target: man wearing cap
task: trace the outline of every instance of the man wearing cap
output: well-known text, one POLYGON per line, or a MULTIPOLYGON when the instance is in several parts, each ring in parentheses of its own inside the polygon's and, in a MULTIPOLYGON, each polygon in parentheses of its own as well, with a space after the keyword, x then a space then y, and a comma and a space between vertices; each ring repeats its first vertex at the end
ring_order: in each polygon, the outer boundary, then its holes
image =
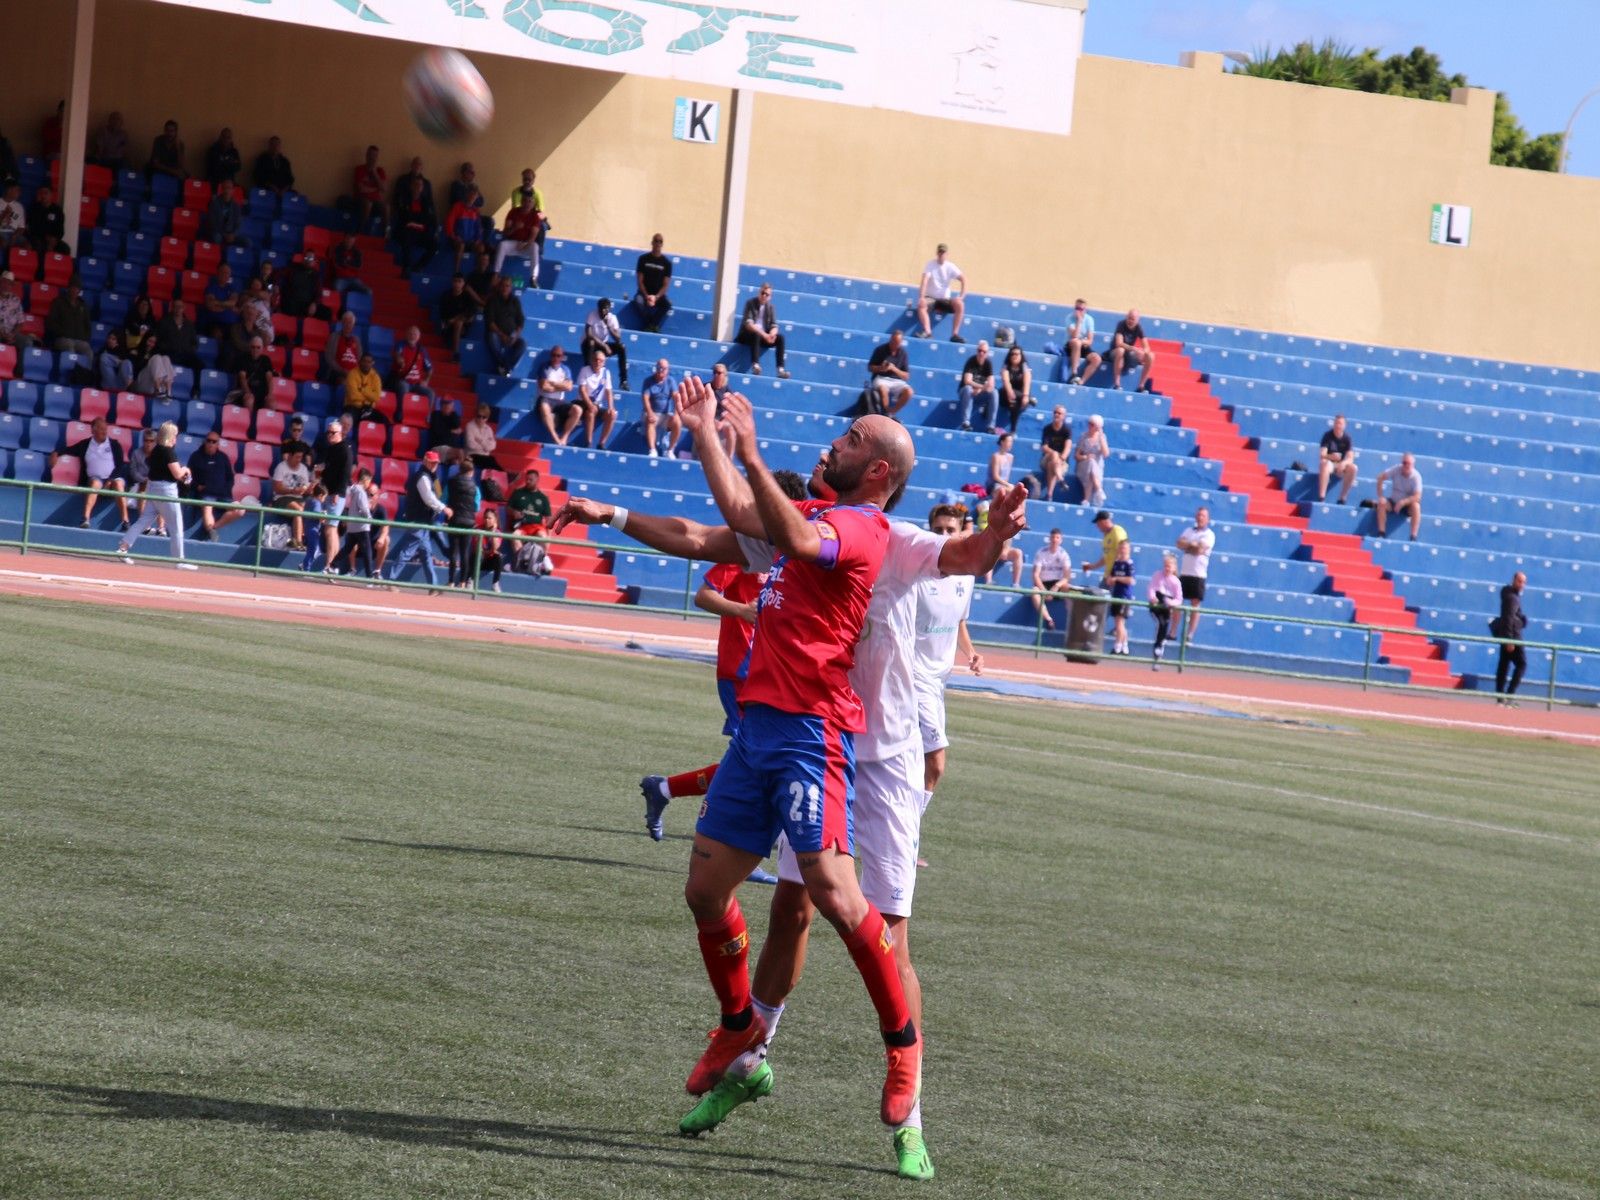
POLYGON ((1082 564, 1085 572, 1100 570, 1103 575, 1101 587, 1109 587, 1113 563, 1118 559, 1120 546, 1130 540, 1124 528, 1114 522, 1112 514, 1108 510, 1101 509, 1094 514, 1093 522, 1102 534, 1102 559, 1098 561, 1089 561, 1082 564))
MULTIPOLYGON (((423 455, 421 464, 408 480, 399 519, 421 525, 437 523, 440 518, 448 519, 453 513, 437 494, 437 472, 440 459, 437 451, 429 450, 423 455)), ((423 566, 430 588, 436 588, 438 583, 430 542, 430 530, 417 528, 405 530, 394 552, 394 569, 390 577, 397 579, 405 564, 420 553, 423 566)))
POLYGON ((7 270, 0 273, 0 343, 12 345, 21 350, 30 348, 36 344, 35 337, 21 328, 26 315, 17 291, 14 272, 7 270))
POLYGON ((1065 332, 1068 358, 1068 383, 1077 386, 1094 375, 1102 363, 1102 356, 1092 348, 1096 324, 1083 298, 1078 298, 1069 317, 1065 332))
POLYGON ((1103 431, 1103 418, 1097 413, 1089 417, 1089 428, 1078 442, 1074 455, 1076 462, 1076 474, 1083 488, 1083 504, 1100 506, 1106 502, 1103 480, 1105 462, 1109 455, 1109 446, 1103 431))
POLYGON ((948 246, 941 242, 936 249, 936 256, 925 265, 921 278, 917 303, 917 312, 920 328, 916 335, 921 338, 931 338, 930 308, 933 315, 952 314, 953 320, 950 340, 961 344, 965 339, 959 335, 964 313, 964 300, 967 289, 967 282, 961 269, 948 259, 948 246))

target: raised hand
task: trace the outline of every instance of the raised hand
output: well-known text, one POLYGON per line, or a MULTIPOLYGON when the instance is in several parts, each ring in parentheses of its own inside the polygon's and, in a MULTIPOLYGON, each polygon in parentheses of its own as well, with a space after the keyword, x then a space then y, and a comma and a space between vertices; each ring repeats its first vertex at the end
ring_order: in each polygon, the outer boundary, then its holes
POLYGON ((728 392, 724 399, 722 424, 733 433, 738 454, 747 464, 753 456, 758 457, 757 433, 753 406, 745 396, 736 392, 728 392))
POLYGON ((692 435, 703 428, 707 428, 714 418, 715 406, 715 397, 708 385, 694 375, 687 375, 674 391, 674 406, 684 428, 692 435))
POLYGON ((988 516, 988 527, 1001 539, 1011 539, 1027 527, 1025 510, 1027 490, 1019 485, 997 485, 995 497, 991 498, 988 516))
POLYGON ((575 523, 590 526, 608 523, 614 514, 614 506, 598 502, 585 498, 571 498, 557 511, 550 524, 551 535, 558 535, 567 525, 575 523))

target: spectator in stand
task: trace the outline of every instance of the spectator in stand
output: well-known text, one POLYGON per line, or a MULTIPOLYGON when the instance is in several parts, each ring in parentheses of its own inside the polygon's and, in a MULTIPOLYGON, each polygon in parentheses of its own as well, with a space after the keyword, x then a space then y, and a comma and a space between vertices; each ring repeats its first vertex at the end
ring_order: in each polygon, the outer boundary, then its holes
POLYGON ((992 453, 988 464, 985 489, 989 496, 993 497, 1002 485, 1009 485, 1014 459, 1013 447, 1014 443, 1014 433, 1003 432, 997 436, 997 449, 992 453))
POLYGON ((324 349, 322 368, 324 381, 333 384, 342 383, 350 371, 358 369, 364 350, 357 332, 355 313, 347 310, 342 315, 332 332, 324 349))
MULTIPOLYGON (((127 471, 130 490, 142 496, 147 493, 150 481, 149 456, 156 448, 156 429, 143 429, 141 435, 140 442, 135 445, 127 460, 127 471)), ((156 519, 154 531, 155 536, 166 536, 164 520, 156 519)), ((143 516, 148 501, 141 499, 139 506, 139 515, 143 516)))
POLYGON ((264 348, 272 346, 275 340, 270 299, 264 283, 259 279, 251 279, 239 302, 240 320, 229 330, 229 345, 232 351, 231 362, 236 364, 250 357, 250 342, 252 338, 259 339, 264 348))
POLYGON ((579 371, 578 392, 583 413, 586 440, 589 448, 605 448, 615 423, 616 413, 616 401, 604 349, 597 348, 591 354, 588 364, 579 371), (603 413, 599 443, 595 442, 595 420, 603 413))
POLYGON ((346 374, 344 381, 343 411, 351 413, 356 426, 362 421, 373 420, 389 425, 388 419, 377 407, 381 400, 383 385, 382 376, 376 371, 373 355, 364 351, 359 358, 357 367, 346 374))
POLYGON ((869 410, 893 417, 914 397, 914 390, 909 381, 909 363, 903 332, 897 329, 892 332, 888 341, 874 349, 868 363, 869 410))
POLYGON ((543 534, 551 518, 551 505, 547 496, 539 487, 540 475, 537 470, 530 468, 524 472, 520 486, 512 492, 508 500, 508 513, 512 527, 521 533, 538 536, 543 534))
MULTIPOLYGON (((354 447, 346 437, 342 422, 336 421, 329 424, 318 447, 314 476, 326 491, 326 498, 321 504, 328 517, 321 524, 322 547, 326 562, 324 573, 335 574, 339 548, 338 522, 332 519, 344 513, 355 467, 354 447)), ((314 548, 309 553, 301 569, 308 570, 315 564, 314 548)))
POLYGON ((736 341, 749 350, 751 357, 750 373, 757 376, 762 373, 760 358, 768 347, 774 348, 778 376, 781 380, 791 377, 786 368, 786 345, 784 336, 780 329, 772 301, 771 285, 763 283, 756 297, 746 303, 736 341))
POLYGON ((1040 487, 1038 498, 1048 501, 1052 500, 1057 486, 1064 484, 1073 450, 1072 428, 1064 406, 1058 405, 1053 407, 1051 420, 1044 428, 1041 435, 1039 471, 1040 487))
POLYGON ((542 190, 536 186, 536 172, 531 168, 525 168, 521 173, 520 182, 511 190, 509 203, 512 209, 519 208, 525 198, 531 198, 535 210, 539 215, 539 228, 535 239, 542 251, 545 239, 545 233, 550 225, 542 190))
POLYGON ((289 160, 282 154, 280 137, 274 135, 268 139, 267 148, 255 161, 253 172, 254 187, 271 191, 280 196, 294 189, 295 177, 289 160))
POLYGON ((123 170, 127 165, 129 141, 123 115, 120 111, 113 111, 108 114, 105 124, 96 131, 90 147, 90 161, 115 172, 123 170))
POLYGON ((180 299, 175 299, 169 303, 166 315, 158 322, 154 330, 158 352, 166 356, 175 365, 197 372, 202 369, 199 354, 199 335, 194 323, 188 319, 187 304, 180 299))
POLYGON ((45 158, 58 157, 61 152, 63 135, 65 100, 62 99, 51 114, 42 122, 40 129, 41 156, 45 158))
POLYGON ((7 248, 18 246, 25 248, 30 246, 26 211, 20 201, 20 184, 11 179, 4 183, 3 198, 0 202, 0 247, 7 248))
POLYGON ((1490 624, 1491 634, 1503 640, 1499 643, 1495 685, 1496 703, 1516 708, 1517 702, 1513 699, 1527 666, 1525 648, 1520 640, 1526 628, 1527 620, 1521 605, 1521 597, 1526 585, 1526 574, 1517 570, 1509 583, 1500 589, 1500 615, 1490 624))
POLYGON ((958 394, 960 428, 964 431, 972 430, 971 417, 975 401, 984 405, 979 430, 993 434, 998 432, 999 394, 995 380, 995 369, 987 340, 979 340, 973 355, 968 358, 963 368, 958 394))
POLYGON ((203 541, 215 541, 217 530, 242 517, 245 512, 232 501, 235 474, 231 458, 221 448, 219 435, 215 432, 205 434, 203 444, 192 453, 187 465, 191 478, 191 494, 193 498, 206 501, 199 509, 202 527, 199 537, 203 541))
POLYGON ((243 232, 243 208, 239 201, 232 181, 225 179, 218 186, 215 194, 208 205, 204 225, 207 240, 225 247, 237 246, 249 246, 250 242, 243 232))
POLYGON ((478 504, 477 476, 475 467, 470 458, 458 459, 455 469, 446 482, 446 504, 450 567, 449 586, 465 588, 470 586, 476 550, 475 541, 470 532, 475 527, 478 504))
POLYGON ((463 428, 457 403, 453 398, 440 397, 429 417, 429 447, 436 450, 461 447, 463 442, 463 428))
POLYGON ((1101 586, 1109 589, 1113 574, 1113 565, 1122 554, 1122 547, 1128 544, 1129 540, 1125 529, 1116 523, 1109 511, 1102 509, 1094 513, 1093 522, 1102 535, 1102 555, 1100 560, 1084 562, 1082 569, 1086 572, 1100 571, 1102 575, 1101 586))
POLYGON ((105 343, 98 356, 98 375, 100 388, 110 394, 131 389, 134 377, 134 368, 125 346, 121 329, 113 328, 107 331, 105 343))
POLYGON ((174 363, 163 353, 154 333, 143 338, 144 353, 135 380, 133 390, 141 394, 153 397, 170 398, 175 380, 174 363))
MULTIPOLYGON (((108 436, 108 422, 103 418, 97 418, 91 423, 91 436, 70 444, 61 452, 50 452, 47 465, 53 469, 63 454, 77 458, 81 461, 80 485, 91 489, 110 489, 117 493, 122 532, 129 528, 129 507, 125 497, 128 475, 121 444, 108 436)), ((90 527, 92 513, 100 496, 90 491, 84 497, 83 513, 80 528, 86 529, 90 527)))
MULTIPOLYGON (((358 569, 365 578, 374 579, 378 577, 374 554, 373 529, 370 518, 373 514, 373 501, 376 490, 371 471, 363 466, 356 474, 355 480, 345 492, 343 535, 346 540, 343 555, 347 574, 358 569)), ((336 564, 330 559, 330 571, 337 572, 336 564)))
POLYGON ((131 563, 131 559, 126 557, 138 536, 159 522, 165 526, 170 542, 172 554, 181 569, 195 569, 184 561, 184 521, 177 501, 179 486, 190 482, 190 473, 178 460, 174 449, 179 435, 178 426, 172 422, 165 422, 160 427, 155 439, 155 446, 147 452, 146 459, 149 476, 148 492, 152 500, 127 532, 116 552, 131 563))
POLYGON ((357 210, 357 230, 364 233, 371 231, 372 217, 376 214, 378 227, 383 229, 388 227, 388 205, 385 199, 387 188, 387 173, 378 163, 380 151, 376 145, 369 145, 366 149, 363 163, 354 168, 352 191, 357 210))
POLYGON ((52 302, 46 320, 46 343, 57 352, 71 352, 87 357, 91 355, 92 316, 83 298, 81 279, 75 273, 52 302))
POLYGON ((320 301, 322 286, 322 272, 315 251, 308 249, 293 259, 285 271, 280 295, 280 312, 298 318, 313 317, 325 321, 331 319, 332 313, 320 301))
POLYGON ((225 127, 220 130, 218 138, 208 149, 206 155, 206 180, 217 188, 223 183, 236 184, 238 175, 242 167, 242 161, 231 128, 225 127))
POLYGON ((671 260, 663 253, 664 238, 659 232, 652 237, 651 251, 640 256, 636 263, 636 293, 633 303, 639 314, 642 326, 648 332, 657 333, 670 313, 672 306, 667 294, 671 285, 673 268, 671 260))
MULTIPOLYGON (((260 284, 260 289, 268 304, 269 313, 278 308, 282 279, 274 263, 269 259, 264 259, 258 265, 251 282, 260 284)), ((269 345, 272 340, 269 336, 269 345)))
POLYGON ((224 262, 219 265, 213 280, 206 288, 203 304, 203 317, 208 335, 220 340, 227 339, 232 329, 240 321, 239 304, 239 291, 233 281, 232 270, 228 263, 224 262))
POLYGON ((491 506, 483 512, 480 524, 483 534, 480 538, 480 555, 474 581, 481 577, 481 573, 486 570, 492 573, 491 590, 497 593, 501 591, 501 579, 505 564, 503 549, 505 539, 499 535, 500 526, 497 510, 491 506))
POLYGON ((305 455, 300 443, 285 445, 282 459, 272 474, 272 508, 291 510, 294 515, 290 518, 291 534, 287 549, 301 552, 305 551, 303 512, 310 502, 313 486, 312 471, 305 461, 305 455))
POLYGON ((391 373, 393 389, 401 398, 413 393, 425 396, 431 401, 435 395, 430 383, 434 364, 422 342, 419 326, 412 325, 407 328, 403 340, 396 346, 391 373))
POLYGON ((266 352, 267 344, 261 336, 257 335, 250 338, 246 354, 235 373, 235 388, 227 394, 226 402, 241 405, 254 411, 266 404, 276 372, 271 359, 266 352))
POLYGON ((1112 387, 1119 390, 1126 365, 1130 360, 1141 367, 1140 381, 1137 391, 1144 392, 1153 390, 1151 375, 1155 362, 1155 355, 1139 320, 1138 311, 1130 309, 1125 317, 1114 329, 1111 348, 1112 387))
POLYGON ((518 364, 526 347, 523 332, 525 317, 519 298, 513 293, 511 278, 500 276, 484 312, 487 349, 497 373, 507 377, 518 364))
POLYGON ((135 298, 124 321, 124 341, 137 372, 142 369, 156 348, 155 335, 156 321, 149 296, 141 294, 135 298))
POLYGON ((469 184, 463 198, 454 201, 448 211, 444 224, 444 233, 454 248, 455 256, 453 269, 459 272, 463 256, 470 250, 475 255, 484 245, 484 225, 480 212, 482 199, 475 185, 469 184))
POLYGON ((504 470, 496 458, 497 440, 495 428, 492 423, 493 410, 488 403, 479 402, 473 419, 467 423, 463 431, 463 448, 478 470, 504 470))
POLYGON ((440 299, 439 318, 440 328, 452 353, 459 356, 461 338, 465 329, 473 320, 481 307, 467 290, 465 278, 458 270, 452 277, 449 289, 440 299))
POLYGON ((1391 515, 1407 515, 1410 523, 1410 541, 1416 541, 1419 535, 1422 516, 1423 481, 1421 472, 1415 468, 1413 453, 1405 452, 1397 466, 1388 468, 1376 477, 1377 497, 1375 511, 1379 538, 1386 536, 1387 519, 1391 515))
POLYGON ((491 255, 485 249, 476 256, 474 269, 466 275, 465 290, 480 311, 484 309, 492 295, 500 277, 494 267, 491 255))
POLYGON ((1009 349, 1000 375, 1001 401, 1008 415, 1011 431, 1016 432, 1022 414, 1036 402, 1031 390, 1032 372, 1022 348, 1013 344, 1009 349))
POLYGON ((1342 483, 1337 503, 1344 504, 1358 477, 1357 455, 1346 429, 1346 417, 1339 413, 1334 417, 1331 428, 1321 437, 1319 445, 1318 488, 1318 503, 1326 501, 1331 476, 1338 475, 1342 483))
POLYGON ((1179 535, 1176 545, 1182 556, 1179 573, 1182 600, 1190 607, 1187 640, 1193 642, 1198 626, 1201 607, 1205 598, 1210 557, 1215 544, 1215 532, 1211 529, 1209 509, 1203 505, 1196 510, 1193 524, 1179 535))
POLYGON ((160 173, 180 181, 186 180, 189 176, 186 166, 186 147, 179 135, 178 122, 169 119, 164 125, 162 134, 154 139, 146 169, 146 177, 153 178, 160 173))
POLYGON ((509 211, 503 223, 502 238, 497 251, 494 264, 496 272, 502 272, 508 259, 519 256, 527 261, 529 286, 537 286, 540 250, 537 238, 539 214, 534 207, 531 197, 525 197, 519 206, 509 211))
POLYGON ((284 434, 282 446, 286 447, 291 444, 298 444, 304 454, 309 454, 311 449, 307 443, 305 437, 304 417, 298 413, 291 415, 284 434))
POLYGON ((1068 361, 1068 383, 1078 385, 1093 377, 1103 361, 1101 355, 1093 349, 1095 322, 1083 298, 1076 300, 1065 330, 1068 361))
POLYGON ((30 238, 35 249, 41 255, 56 253, 71 254, 71 249, 64 240, 65 222, 64 211, 56 201, 54 191, 47 183, 36 190, 34 203, 28 209, 28 227, 30 238))
POLYGON ((586 318, 584 335, 581 347, 581 355, 586 362, 590 360, 594 351, 598 350, 607 357, 616 357, 619 369, 620 387, 625 390, 629 387, 626 351, 619 322, 612 311, 612 301, 607 297, 600 297, 586 318))
POLYGON ((1165 642, 1177 632, 1184 597, 1181 578, 1177 573, 1177 558, 1169 552, 1164 554, 1162 570, 1151 579, 1147 594, 1149 611, 1156 623, 1152 653, 1152 670, 1158 670, 1163 656, 1165 642))
POLYGON ((351 292, 371 295, 371 287, 360 278, 365 259, 354 233, 346 232, 341 241, 334 246, 330 255, 333 287, 341 295, 351 292))
POLYGON ((673 396, 676 384, 672 377, 669 360, 663 357, 657 360, 654 371, 644 384, 642 391, 643 416, 649 457, 675 457, 682 430, 681 420, 676 411, 673 396), (663 429, 666 436, 662 442, 663 429))
POLYGON ((1105 465, 1110 453, 1108 442, 1105 435, 1103 418, 1098 414, 1089 416, 1089 428, 1078 442, 1074 456, 1076 460, 1076 472, 1083 489, 1081 503, 1098 507, 1105 505, 1104 475, 1105 465))
POLYGON ((473 208, 481 211, 484 205, 483 195, 476 181, 476 173, 474 165, 470 162, 463 162, 458 169, 457 178, 450 183, 447 195, 447 204, 452 207, 459 202, 469 202, 473 208))
POLYGON ((427 181, 419 175, 401 177, 407 181, 407 191, 394 209, 394 239, 399 243, 402 277, 408 279, 412 272, 427 263, 437 250, 437 236, 438 222, 431 192, 426 186, 427 181))
POLYGON ((25 331, 22 327, 26 314, 16 287, 15 275, 11 270, 0 271, 0 343, 15 346, 19 351, 32 347, 36 340, 33 335, 25 331))
POLYGON ((419 157, 415 157, 410 161, 406 172, 396 177, 391 193, 391 212, 399 207, 412 193, 414 179, 420 181, 429 206, 433 207, 433 192, 431 181, 425 176, 423 160, 419 157))
POLYGON ((926 264, 920 280, 916 310, 920 327, 915 336, 922 338, 931 338, 930 309, 933 316, 949 313, 954 317, 950 340, 957 343, 966 341, 959 333, 963 319, 967 282, 961 269, 948 259, 948 246, 941 242, 937 247, 935 257, 926 264))
POLYGON ((536 409, 538 416, 555 444, 564 446, 583 416, 581 408, 574 395, 576 386, 566 365, 564 348, 558 344, 551 349, 547 362, 538 375, 538 399, 536 409), (557 432, 556 423, 558 416, 562 422, 562 429, 557 432))
MULTIPOLYGON (((451 510, 438 495, 439 482, 437 477, 440 455, 431 449, 423 454, 421 464, 409 477, 399 520, 417 524, 435 524, 451 516, 451 510)), ((433 559, 431 534, 428 529, 406 529, 398 539, 394 553, 395 570, 390 577, 397 579, 404 566, 420 554, 424 571, 431 591, 437 587, 437 574, 433 559)))
POLYGON ((1035 553, 1032 570, 1032 586, 1035 592, 1029 597, 1046 630, 1052 630, 1056 627, 1048 605, 1053 595, 1070 591, 1072 573, 1069 557, 1062 544, 1062 532, 1058 527, 1049 531, 1047 544, 1035 553))

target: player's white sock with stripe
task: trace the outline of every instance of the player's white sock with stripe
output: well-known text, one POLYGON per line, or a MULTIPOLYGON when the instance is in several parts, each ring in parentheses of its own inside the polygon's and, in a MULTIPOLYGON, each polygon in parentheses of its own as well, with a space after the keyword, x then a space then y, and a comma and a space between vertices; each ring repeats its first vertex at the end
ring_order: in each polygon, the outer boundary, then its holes
POLYGON ((763 1023, 767 1035, 766 1039, 759 1047, 740 1056, 732 1065, 729 1073, 739 1078, 746 1078, 757 1069, 766 1058, 770 1044, 777 1030, 785 1005, 769 1006, 752 997, 752 1005, 756 1014, 763 1023))
POLYGON ((920 1097, 905 1121, 895 1127, 896 1130, 908 1128, 922 1129, 922 1119, 920 1097))

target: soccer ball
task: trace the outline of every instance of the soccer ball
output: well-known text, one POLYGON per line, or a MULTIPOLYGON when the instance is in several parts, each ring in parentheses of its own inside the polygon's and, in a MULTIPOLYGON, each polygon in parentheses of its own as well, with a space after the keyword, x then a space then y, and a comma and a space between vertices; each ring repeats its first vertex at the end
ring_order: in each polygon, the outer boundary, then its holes
POLYGON ((415 124, 428 137, 442 141, 455 141, 481 133, 492 120, 494 109, 492 93, 482 76, 465 55, 452 49, 432 48, 417 56, 402 78, 406 105, 415 124))

